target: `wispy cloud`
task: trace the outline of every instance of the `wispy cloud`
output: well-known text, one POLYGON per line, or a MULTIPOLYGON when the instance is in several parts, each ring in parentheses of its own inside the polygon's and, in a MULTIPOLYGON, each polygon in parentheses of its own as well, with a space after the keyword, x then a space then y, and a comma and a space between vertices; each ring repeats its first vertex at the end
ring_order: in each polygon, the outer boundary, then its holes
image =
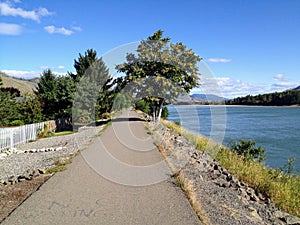
POLYGON ((40 8, 36 10, 34 10, 28 11, 21 8, 16 8, 12 6, 7 2, 1 2, 0 5, 0 14, 3 16, 8 16, 21 17, 25 19, 30 19, 35 21, 40 22, 41 17, 52 15, 53 13, 48 11, 46 8, 40 8))
POLYGON ((29 79, 37 77, 40 77, 40 72, 33 71, 29 71, 15 70, 3 70, 1 71, 8 75, 13 77, 20 78, 29 79))
POLYGON ((277 81, 281 81, 285 80, 285 78, 284 74, 278 73, 280 74, 275 75, 273 78, 273 80, 277 81))
POLYGON ((61 65, 56 67, 58 70, 64 70, 65 68, 66 67, 61 65))
POLYGON ((60 65, 58 66, 51 67, 47 66, 40 66, 40 69, 43 70, 51 69, 52 70, 65 70, 65 66, 60 65))
POLYGON ((232 61, 231 59, 223 58, 208 58, 207 61, 213 63, 228 63, 232 61))
POLYGON ((275 83, 271 85, 271 90, 276 91, 280 91, 294 88, 298 86, 299 84, 299 82, 288 81, 290 80, 283 74, 281 73, 274 75, 273 79, 275 82, 275 83))
MULTIPOLYGON (((3 70, 0 72, 2 72, 12 77, 27 79, 36 78, 36 77, 40 77, 42 73, 37 71, 31 71, 15 70, 3 70)), ((58 76, 63 76, 67 74, 63 72, 62 72, 52 71, 52 73, 58 76)))
POLYGON ((272 84, 272 87, 271 85, 273 91, 278 91, 290 89, 295 88, 300 85, 299 84, 298 82, 297 82, 279 81, 281 82, 278 82, 274 84, 272 84))
POLYGON ((269 83, 251 83, 243 81, 244 80, 235 79, 228 77, 202 77, 201 82, 202 84, 200 88, 193 90, 193 94, 198 92, 208 94, 214 94, 223 97, 228 98, 232 98, 249 95, 254 95, 267 93, 271 93, 277 91, 283 91, 294 88, 300 85, 300 82, 294 82, 290 81, 286 78, 284 74, 277 74, 271 78, 269 83))
POLYGON ((73 25, 72 30, 77 31, 82 31, 82 28, 78 26, 74 26, 73 25))
POLYGON ((5 23, 0 23, 0 35, 20 35, 22 32, 22 28, 21 26, 17 24, 5 23))
POLYGON ((43 28, 50 34, 55 34, 55 33, 64 35, 68 36, 73 34, 74 32, 74 31, 67 29, 63 27, 59 28, 60 27, 56 27, 52 25, 51 26, 47 26, 43 28))
POLYGON ((214 94, 223 97, 228 98, 232 98, 240 96, 244 96, 249 94, 253 95, 261 93, 266 91, 265 87, 262 85, 258 85, 250 84, 241 80, 236 80, 229 77, 225 77, 207 78, 204 77, 202 80, 201 91, 205 93, 206 94, 214 94))

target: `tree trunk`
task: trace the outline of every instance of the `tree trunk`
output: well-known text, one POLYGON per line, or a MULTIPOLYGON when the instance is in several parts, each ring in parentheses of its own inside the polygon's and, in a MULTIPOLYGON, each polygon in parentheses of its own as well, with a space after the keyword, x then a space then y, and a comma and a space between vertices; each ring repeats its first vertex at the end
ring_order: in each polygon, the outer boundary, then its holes
POLYGON ((161 117, 163 108, 164 100, 163 98, 160 103, 159 109, 159 113, 157 118, 157 122, 160 122, 161 117))
POLYGON ((153 113, 153 119, 152 117, 154 123, 155 121, 156 123, 156 113, 155 106, 152 107, 153 113))

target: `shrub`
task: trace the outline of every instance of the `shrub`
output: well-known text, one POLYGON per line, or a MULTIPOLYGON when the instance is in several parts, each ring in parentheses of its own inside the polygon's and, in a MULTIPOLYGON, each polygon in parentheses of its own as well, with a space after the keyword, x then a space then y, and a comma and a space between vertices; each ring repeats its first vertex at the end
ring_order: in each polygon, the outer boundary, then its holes
POLYGON ((10 125, 11 126, 20 126, 26 124, 21 120, 15 120, 11 122, 10 125))
POLYGON ((166 119, 169 115, 169 111, 167 107, 165 105, 162 110, 162 115, 160 116, 164 119, 166 119))
POLYGON ((229 148, 233 151, 235 152, 239 155, 243 156, 245 160, 253 160, 255 161, 262 162, 266 159, 265 154, 265 149, 260 146, 256 146, 256 142, 251 140, 244 139, 240 139, 239 141, 234 142, 230 144, 229 148))
POLYGON ((137 101, 135 104, 135 108, 138 110, 140 110, 145 113, 149 115, 151 114, 150 106, 149 103, 142 99, 142 100, 137 101))

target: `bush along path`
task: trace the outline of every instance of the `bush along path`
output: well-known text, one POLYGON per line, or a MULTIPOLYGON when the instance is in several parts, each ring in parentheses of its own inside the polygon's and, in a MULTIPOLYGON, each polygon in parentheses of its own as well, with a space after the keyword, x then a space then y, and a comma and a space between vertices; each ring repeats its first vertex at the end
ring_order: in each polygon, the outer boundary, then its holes
POLYGON ((244 182, 240 181, 231 174, 216 161, 206 153, 197 149, 183 136, 161 124, 157 125, 150 122, 147 126, 156 141, 160 150, 175 174, 174 176, 177 180, 177 184, 184 190, 192 205, 204 224, 226 224, 230 225, 235 224, 294 224, 292 225, 300 224, 300 218, 289 214, 279 210, 271 200, 260 193, 258 193, 252 188, 244 182))

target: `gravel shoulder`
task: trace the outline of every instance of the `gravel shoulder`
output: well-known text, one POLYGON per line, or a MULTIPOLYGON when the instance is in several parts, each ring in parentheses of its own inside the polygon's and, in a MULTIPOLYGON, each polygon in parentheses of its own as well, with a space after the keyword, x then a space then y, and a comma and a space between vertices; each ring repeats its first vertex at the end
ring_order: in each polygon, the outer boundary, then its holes
POLYGON ((103 126, 100 127, 92 127, 84 129, 80 132, 69 135, 39 139, 39 140, 21 145, 12 151, 10 150, 2 152, 0 159, 0 223, 25 200, 33 193, 39 189, 53 174, 44 174, 45 171, 56 166, 56 162, 72 158, 78 153, 79 149, 83 149, 91 142, 95 135, 99 133, 103 128, 103 126))

